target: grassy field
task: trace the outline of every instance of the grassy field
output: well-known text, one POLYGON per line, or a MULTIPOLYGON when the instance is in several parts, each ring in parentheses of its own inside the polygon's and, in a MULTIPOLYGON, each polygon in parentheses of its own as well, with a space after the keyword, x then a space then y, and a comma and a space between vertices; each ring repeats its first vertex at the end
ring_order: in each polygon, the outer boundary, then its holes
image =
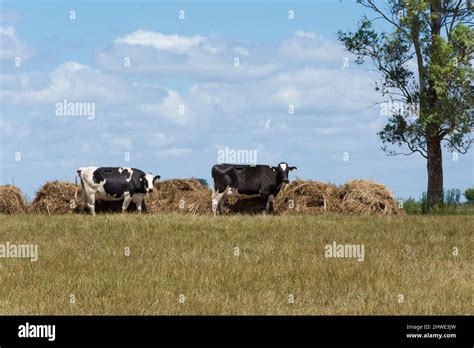
POLYGON ((39 257, 35 263, 27 259, 0 258, 0 315, 30 314, 281 314, 297 315, 390 314, 474 314, 473 245, 474 216, 402 216, 388 217, 331 215, 294 217, 270 216, 223 216, 215 218, 202 216, 128 214, 118 215, 79 216, 75 215, 53 216, 42 215, 0 216, 0 243, 32 243, 38 245, 39 257), (361 263, 354 258, 325 258, 325 245, 334 241, 340 244, 364 244, 365 257, 361 263), (453 247, 457 247, 460 255, 453 255, 453 247))

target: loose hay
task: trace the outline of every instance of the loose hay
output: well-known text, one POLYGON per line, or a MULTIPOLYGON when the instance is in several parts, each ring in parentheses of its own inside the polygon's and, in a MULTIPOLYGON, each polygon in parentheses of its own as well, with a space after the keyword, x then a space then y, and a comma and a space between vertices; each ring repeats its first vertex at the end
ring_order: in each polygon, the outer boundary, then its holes
POLYGON ((329 212, 340 212, 340 200, 338 197, 338 188, 333 184, 316 181, 294 180, 284 187, 275 198, 273 203, 275 212, 282 215, 305 214, 319 214, 329 212))
POLYGON ((343 213, 352 214, 381 214, 385 215, 394 214, 400 214, 401 212, 392 194, 388 188, 381 184, 368 180, 353 180, 340 187, 339 194, 342 200, 341 206, 343 213))
POLYGON ((212 191, 196 179, 172 179, 157 182, 153 193, 146 195, 145 202, 148 212, 155 213, 177 212, 195 214, 209 214, 211 211, 211 197, 212 191))
POLYGON ((37 193, 35 198, 29 210, 30 212, 35 213, 62 214, 72 213, 76 210, 78 202, 75 200, 76 194, 79 200, 80 194, 80 186, 67 182, 54 181, 52 182, 48 182, 41 187, 37 193))
MULTIPOLYGON (((349 214, 400 214, 401 212, 391 192, 383 185, 367 180, 353 180, 338 188, 333 184, 316 181, 294 180, 282 189, 272 203, 273 211, 279 215, 338 213, 349 214)), ((212 191, 196 179, 172 179, 158 182, 153 193, 146 195, 143 205, 143 211, 154 213, 161 213, 178 212, 190 214, 211 214, 211 199, 212 191)), ((53 181, 47 183, 40 188, 30 208, 26 208, 23 202, 21 190, 13 186, 0 186, 0 212, 9 214, 28 211, 34 213, 65 214, 77 211, 80 197, 80 186, 66 182, 53 181)), ((260 198, 240 199, 230 196, 224 206, 224 213, 230 213, 260 214, 262 210, 260 198)), ((123 201, 111 202, 96 201, 96 212, 120 212, 123 201)), ((136 211, 135 205, 131 202, 128 211, 136 211)))
POLYGON ((11 185, 0 186, 0 213, 6 214, 10 214, 23 213, 27 211, 27 209, 24 203, 22 191, 18 187, 11 185))

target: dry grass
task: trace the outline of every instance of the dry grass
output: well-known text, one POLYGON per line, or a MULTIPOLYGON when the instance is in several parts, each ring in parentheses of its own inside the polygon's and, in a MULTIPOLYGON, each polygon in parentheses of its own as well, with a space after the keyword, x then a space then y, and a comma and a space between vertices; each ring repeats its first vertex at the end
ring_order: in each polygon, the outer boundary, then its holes
POLYGON ((365 314, 473 314, 474 283, 472 276, 474 243, 472 237, 473 216, 355 216, 331 214, 311 216, 199 216, 134 214, 118 215, 43 215, 0 216, 0 242, 38 243, 39 257, 37 262, 21 259, 0 259, 0 314, 288 314, 292 315, 365 314), (365 260, 324 258, 324 246, 333 242, 365 245, 365 260), (186 296, 185 304, 178 303, 180 293, 186 296), (295 303, 288 303, 288 294, 294 294, 295 303), (75 295, 76 304, 69 303, 71 293, 75 295), (453 256, 453 247, 459 248, 459 256, 453 256), (398 303, 399 294, 404 294, 404 303, 398 303), (130 256, 123 255, 126 247, 130 248, 130 256), (240 256, 234 256, 236 246, 240 251, 240 256))
POLYGON ((27 210, 23 200, 23 194, 21 190, 17 187, 12 185, 5 185, 0 187, 0 213, 9 214, 25 213, 27 210))

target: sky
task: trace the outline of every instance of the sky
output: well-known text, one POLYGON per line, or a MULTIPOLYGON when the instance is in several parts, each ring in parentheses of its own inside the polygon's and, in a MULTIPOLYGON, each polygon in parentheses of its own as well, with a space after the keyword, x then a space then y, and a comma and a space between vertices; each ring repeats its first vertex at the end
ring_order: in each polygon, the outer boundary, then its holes
MULTIPOLYGON (((375 180, 389 187, 400 198, 419 198, 426 189, 426 161, 419 155, 389 157, 381 149, 381 142, 377 135, 388 118, 375 103, 383 100, 373 89, 378 76, 368 65, 358 66, 337 40, 337 30, 354 30, 365 10, 351 0, 285 1, 62 1, 41 1, 1 1, 0 32, 0 144, 0 184, 15 183, 30 197, 45 181, 58 180, 74 181, 76 169, 86 166, 127 166, 158 174, 164 179, 198 177, 211 181, 211 166, 221 161, 223 152, 229 155, 223 159, 232 160, 232 154, 254 154, 258 163, 276 165, 282 161, 299 168, 289 177, 327 181, 339 184, 358 178, 375 180)), ((467 155, 443 153, 445 189, 458 188, 463 191, 474 183, 474 157, 472 149, 467 155)))

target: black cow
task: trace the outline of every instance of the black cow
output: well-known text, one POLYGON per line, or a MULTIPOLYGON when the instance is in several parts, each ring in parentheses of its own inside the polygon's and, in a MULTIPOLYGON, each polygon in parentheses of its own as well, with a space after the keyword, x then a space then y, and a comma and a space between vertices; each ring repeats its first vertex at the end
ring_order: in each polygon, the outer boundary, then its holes
POLYGON ((289 172, 298 169, 295 167, 289 167, 287 163, 281 162, 275 167, 267 165, 246 165, 224 164, 220 164, 212 166, 212 175, 214 182, 214 192, 212 196, 212 211, 217 215, 217 211, 222 212, 222 207, 225 200, 228 195, 235 195, 238 197, 247 197, 258 196, 261 198, 262 208, 264 214, 269 211, 269 200, 274 198, 279 192, 283 185, 289 183, 288 176, 289 172))
POLYGON ((138 169, 126 167, 83 167, 78 170, 77 173, 81 181, 81 201, 79 207, 81 212, 84 208, 85 204, 87 204, 92 214, 95 215, 95 200, 116 201, 123 200, 122 208, 122 212, 125 212, 132 201, 136 204, 138 212, 141 212, 143 200, 147 192, 152 192, 156 181, 161 177, 159 176, 154 176, 150 173, 146 173, 138 169))

